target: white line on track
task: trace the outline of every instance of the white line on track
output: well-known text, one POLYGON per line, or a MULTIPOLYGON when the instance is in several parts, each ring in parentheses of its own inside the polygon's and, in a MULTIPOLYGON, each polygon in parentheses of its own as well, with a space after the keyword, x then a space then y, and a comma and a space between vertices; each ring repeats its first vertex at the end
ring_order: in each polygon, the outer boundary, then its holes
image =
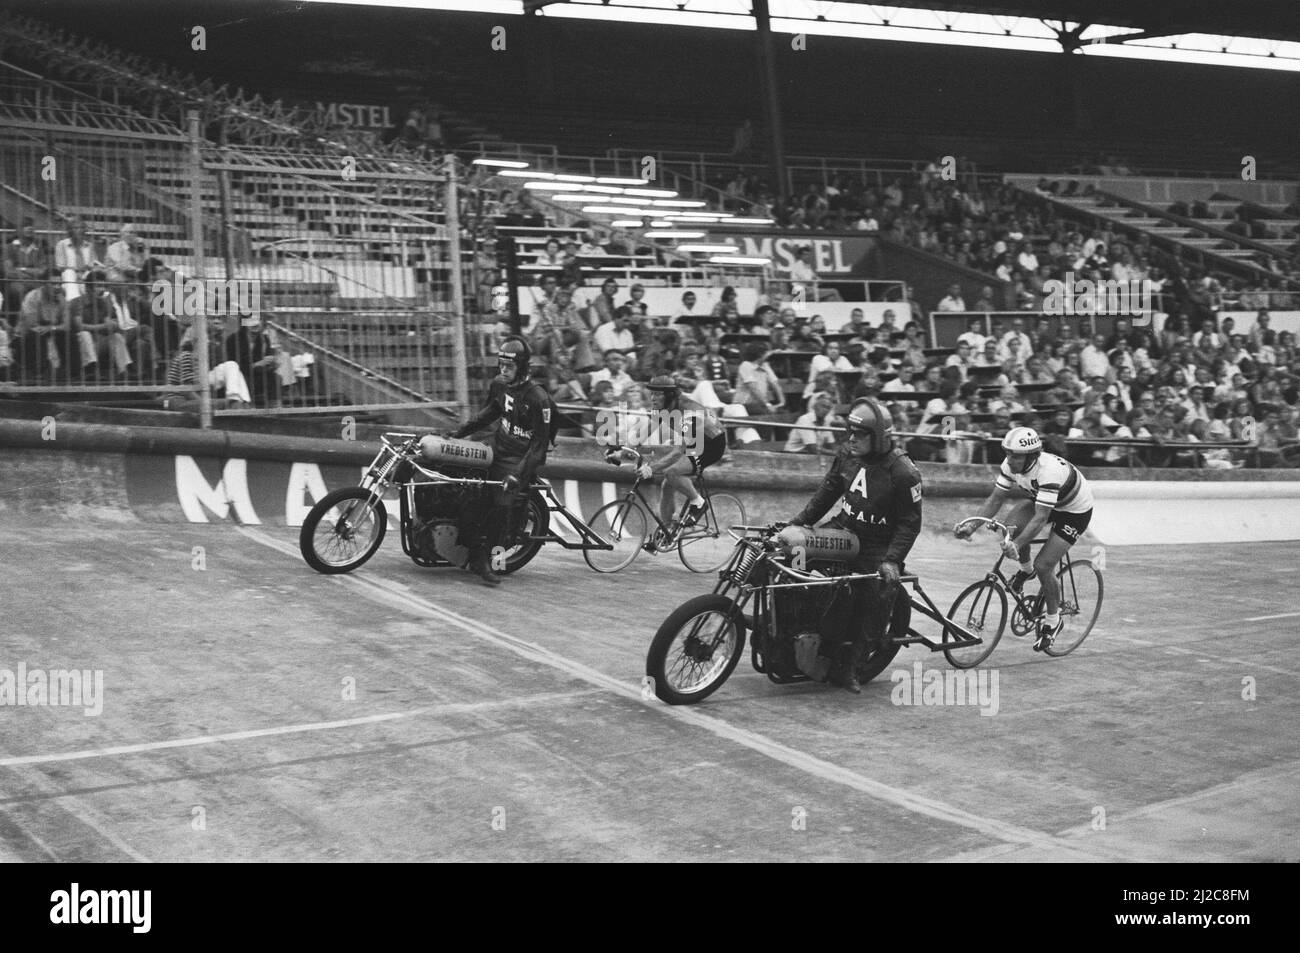
MULTIPOLYGON (((370 597, 436 618, 525 659, 558 670, 625 699, 640 702, 664 716, 701 729, 812 776, 844 786, 916 813, 975 831, 988 837, 1072 855, 1071 859, 1096 859, 1096 853, 1080 844, 1070 844, 1051 835, 987 817, 903 789, 890 786, 781 743, 753 731, 689 709, 642 699, 640 684, 615 678, 535 643, 525 641, 408 592, 387 581, 362 576, 340 575, 331 577, 340 584, 352 585, 370 597)), ((257 529, 239 526, 234 529, 245 537, 297 561, 301 558, 297 547, 279 541, 257 529)))
POLYGON ((1279 614, 1245 618, 1231 621, 1224 624, 1231 624, 1235 622, 1254 622, 1288 618, 1300 617, 1300 612, 1291 612, 1279 614))
POLYGON ((251 739, 352 727, 396 721, 425 716, 449 716, 560 701, 568 701, 597 693, 594 689, 585 691, 547 693, 500 700, 470 703, 450 703, 391 713, 385 713, 340 720, 300 724, 160 741, 51 754, 0 758, 0 767, 15 767, 148 752, 251 739))

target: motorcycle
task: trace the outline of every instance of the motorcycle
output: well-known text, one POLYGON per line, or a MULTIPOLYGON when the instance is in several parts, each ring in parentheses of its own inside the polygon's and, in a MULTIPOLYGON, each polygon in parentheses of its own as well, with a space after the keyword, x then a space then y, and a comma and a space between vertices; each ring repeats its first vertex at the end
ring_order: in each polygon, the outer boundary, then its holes
MULTIPOLYGON (((823 632, 823 622, 835 599, 851 597, 849 588, 880 577, 877 573, 856 573, 849 567, 859 552, 859 541, 852 532, 831 527, 804 528, 775 523, 764 526, 732 526, 737 544, 712 593, 692 598, 673 611, 658 628, 647 654, 646 671, 660 700, 673 705, 699 703, 719 688, 733 672, 743 653, 747 631, 752 632, 751 661, 754 669, 778 684, 828 680, 834 656, 845 634, 823 632)), ((857 680, 864 685, 885 670, 903 646, 922 642, 932 650, 950 652, 982 644, 979 635, 943 616, 922 589, 916 575, 902 575, 899 586, 911 584, 914 595, 898 594, 888 629, 879 644, 868 644, 856 668, 857 680), (937 643, 909 628, 913 608, 942 625, 943 639, 937 643)))
MULTIPOLYGON (((465 516, 479 511, 484 495, 503 487, 503 482, 485 478, 492 461, 492 448, 484 443, 430 434, 385 433, 380 437, 382 446, 359 485, 335 490, 316 503, 303 522, 299 535, 300 550, 307 564, 322 574, 348 573, 364 564, 380 548, 389 526, 384 497, 394 487, 399 495, 402 551, 422 567, 466 566, 469 551, 463 541, 473 530, 465 516)), ((549 500, 555 500, 548 482, 537 479, 518 497, 507 529, 507 542, 494 567, 501 574, 515 573, 533 559, 544 542, 557 537, 549 533, 549 500)))

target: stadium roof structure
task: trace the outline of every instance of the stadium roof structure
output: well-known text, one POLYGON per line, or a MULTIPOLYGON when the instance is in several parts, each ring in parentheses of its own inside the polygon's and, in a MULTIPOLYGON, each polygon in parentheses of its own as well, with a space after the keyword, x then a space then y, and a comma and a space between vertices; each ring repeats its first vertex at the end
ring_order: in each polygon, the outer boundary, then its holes
MULTIPOLYGON (((599 9, 669 13, 685 22, 713 19, 715 27, 729 20, 736 26, 751 16, 755 21, 767 18, 778 33, 805 27, 816 33, 819 27, 869 38, 944 42, 943 33, 953 42, 1014 48, 1109 53, 1118 47, 1149 58, 1174 59, 1220 65, 1274 66, 1261 60, 1276 59, 1289 64, 1300 59, 1300 4, 1292 0, 999 0, 990 4, 949 0, 893 0, 889 4, 858 0, 590 0, 522 0, 524 13, 599 18, 599 9), (1039 45, 1013 45, 1014 39, 1039 45), (1285 44, 1286 50, 1273 48, 1273 44, 1285 44), (1107 51, 1087 47, 1110 47, 1107 51)), ((448 0, 424 0, 447 9, 448 0)), ((417 5, 422 0, 394 0, 417 5)))

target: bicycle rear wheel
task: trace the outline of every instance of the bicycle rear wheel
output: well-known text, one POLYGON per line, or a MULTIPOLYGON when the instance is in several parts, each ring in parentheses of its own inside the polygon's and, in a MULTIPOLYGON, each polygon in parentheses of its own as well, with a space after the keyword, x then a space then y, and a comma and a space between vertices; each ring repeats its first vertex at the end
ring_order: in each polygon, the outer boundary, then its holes
POLYGON ((1058 570, 1057 577, 1061 595, 1060 614, 1062 625, 1051 645, 1044 649, 1049 656, 1060 657, 1067 655, 1078 647, 1091 631, 1099 614, 1103 598, 1104 586, 1102 575, 1089 560, 1066 561, 1058 570))
POLYGON ((588 546, 583 549, 584 559, 593 570, 603 573, 617 572, 628 566, 637 556, 646 540, 647 526, 647 517, 641 506, 627 498, 611 502, 600 508, 588 521, 589 527, 601 541, 612 548, 607 549, 588 546))
POLYGON ((728 531, 731 526, 745 524, 746 520, 744 508, 738 498, 729 494, 709 494, 709 506, 700 522, 695 526, 680 531, 678 551, 682 564, 695 573, 707 573, 716 571, 727 563, 735 550, 735 539, 728 531))
MULTIPOLYGON (((969 585, 955 600, 946 617, 981 639, 981 644, 943 649, 949 663, 954 667, 962 669, 972 668, 990 655, 1000 639, 1007 620, 1007 595, 1000 586, 986 579, 969 585)), ((957 638, 944 626, 943 644, 956 643, 957 638)))

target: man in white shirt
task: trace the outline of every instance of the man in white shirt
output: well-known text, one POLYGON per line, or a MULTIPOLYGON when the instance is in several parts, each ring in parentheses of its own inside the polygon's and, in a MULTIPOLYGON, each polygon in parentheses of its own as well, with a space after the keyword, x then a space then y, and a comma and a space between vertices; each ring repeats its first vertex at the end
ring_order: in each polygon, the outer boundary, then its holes
POLYGON ((841 294, 833 289, 816 287, 819 277, 812 265, 812 249, 808 246, 802 246, 797 251, 796 258, 789 267, 790 280, 795 283, 794 288, 803 287, 807 300, 820 301, 842 301, 841 294))
POLYGON ((960 284, 953 283, 948 288, 948 295, 939 301, 937 310, 948 312, 963 312, 967 310, 962 296, 960 284))
POLYGON ((946 359, 944 367, 958 367, 961 382, 965 382, 968 376, 968 370, 972 365, 972 350, 969 344, 963 342, 958 344, 957 352, 946 359))
POLYGON ((596 349, 604 355, 615 349, 626 356, 628 368, 635 368, 635 356, 632 352, 635 346, 635 338, 628 326, 631 315, 631 308, 625 304, 616 308, 612 320, 600 324, 593 333, 593 339, 596 349))
POLYGON ((1019 356, 1025 361, 1032 353, 1032 343, 1029 335, 1024 331, 1024 320, 1018 317, 1012 320, 1012 328, 1003 335, 999 343, 999 353, 1004 362, 1010 353, 1009 342, 1013 339, 1019 339, 1019 356))
POLYGON ((626 359, 621 350, 609 350, 604 353, 605 367, 591 374, 587 389, 589 393, 602 381, 610 382, 614 398, 621 398, 625 390, 632 386, 635 381, 625 372, 626 359))
POLYGON ((828 393, 819 391, 812 394, 809 405, 810 409, 796 420, 796 427, 791 430, 784 448, 786 452, 799 452, 832 455, 836 452, 836 434, 830 431, 807 429, 801 428, 842 426, 842 420, 831 413, 835 404, 828 393))
POLYGON ((1085 379, 1090 379, 1094 377, 1101 377, 1105 378, 1109 377, 1110 365, 1109 358, 1105 349, 1105 337, 1099 334, 1080 352, 1080 374, 1085 379))
POLYGON ((147 256, 144 240, 136 234, 134 225, 127 223, 121 227, 119 240, 109 245, 106 252, 105 263, 108 281, 115 283, 133 283, 137 281, 147 256))
POLYGON ((982 353, 985 345, 986 336, 983 332, 986 323, 982 317, 972 317, 968 322, 968 330, 958 336, 958 343, 966 343, 970 346, 972 354, 978 355, 982 353))
POLYGON ((824 371, 841 372, 851 372, 855 370, 853 364, 844 356, 840 352, 839 342, 833 341, 827 343, 824 348, 824 353, 815 355, 812 359, 808 381, 803 395, 809 397, 814 393, 816 377, 824 371))

